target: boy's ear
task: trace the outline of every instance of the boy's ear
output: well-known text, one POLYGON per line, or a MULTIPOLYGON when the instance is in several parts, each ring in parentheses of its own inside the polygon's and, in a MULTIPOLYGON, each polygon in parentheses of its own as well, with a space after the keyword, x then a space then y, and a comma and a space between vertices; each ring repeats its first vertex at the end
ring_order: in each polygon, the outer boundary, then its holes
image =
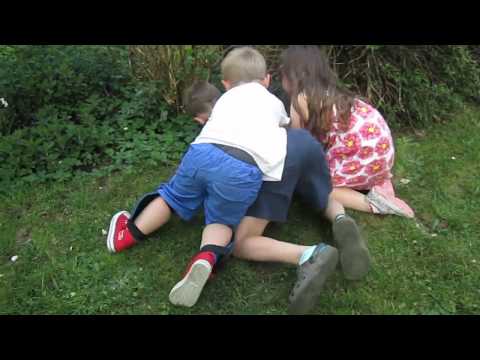
POLYGON ((231 81, 225 80, 223 80, 221 81, 226 91, 230 90, 232 86, 232 85, 231 81))
POLYGON ((271 74, 267 74, 266 77, 260 82, 267 88, 269 88, 271 80, 271 74))

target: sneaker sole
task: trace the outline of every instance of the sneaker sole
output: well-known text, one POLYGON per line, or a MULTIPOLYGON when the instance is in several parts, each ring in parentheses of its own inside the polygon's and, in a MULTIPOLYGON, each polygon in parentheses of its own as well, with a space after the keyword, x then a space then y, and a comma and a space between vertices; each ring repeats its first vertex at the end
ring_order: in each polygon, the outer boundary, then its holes
POLYGON ((325 251, 330 253, 325 255, 326 258, 321 265, 319 265, 317 274, 311 278, 310 282, 303 287, 303 289, 299 289, 296 297, 289 306, 288 313, 292 315, 299 315, 306 314, 314 307, 322 293, 322 290, 326 281, 332 274, 335 270, 338 262, 339 256, 337 249, 330 247, 325 251))
POLYGON ((365 276, 369 270, 371 261, 369 252, 365 242, 362 238, 356 224, 353 219, 345 218, 333 224, 333 232, 336 243, 337 243, 340 255, 340 262, 345 278, 349 280, 359 280, 365 276))
POLYGON ((118 217, 124 214, 130 218, 130 213, 126 211, 121 211, 114 215, 111 220, 107 237, 107 247, 110 253, 116 253, 116 251, 114 247, 114 232, 115 224, 117 221, 118 217))
POLYGON ((178 283, 174 286, 169 295, 169 299, 172 304, 180 306, 191 307, 195 305, 205 285, 211 274, 212 268, 209 262, 205 260, 198 260, 193 265, 185 277, 178 283))

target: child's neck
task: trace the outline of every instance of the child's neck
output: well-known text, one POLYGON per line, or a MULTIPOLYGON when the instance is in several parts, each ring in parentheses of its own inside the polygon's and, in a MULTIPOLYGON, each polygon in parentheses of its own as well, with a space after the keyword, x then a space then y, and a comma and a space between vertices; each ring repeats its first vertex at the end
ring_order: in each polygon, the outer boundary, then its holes
POLYGON ((240 81, 233 84, 230 89, 232 89, 239 86, 252 83, 256 83, 260 85, 264 86, 260 80, 253 80, 251 81, 240 81))

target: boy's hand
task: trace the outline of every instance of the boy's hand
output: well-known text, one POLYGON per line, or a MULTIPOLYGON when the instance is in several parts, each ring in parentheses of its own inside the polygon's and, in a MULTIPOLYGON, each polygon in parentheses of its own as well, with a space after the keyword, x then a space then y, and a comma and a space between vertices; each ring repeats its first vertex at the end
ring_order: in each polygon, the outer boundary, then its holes
POLYGON ((205 125, 209 118, 209 114, 205 113, 200 113, 202 114, 197 114, 194 118, 194 120, 198 123, 203 126, 205 125))
POLYGON ((203 126, 206 124, 207 120, 204 119, 199 117, 194 117, 194 120, 199 124, 203 126))

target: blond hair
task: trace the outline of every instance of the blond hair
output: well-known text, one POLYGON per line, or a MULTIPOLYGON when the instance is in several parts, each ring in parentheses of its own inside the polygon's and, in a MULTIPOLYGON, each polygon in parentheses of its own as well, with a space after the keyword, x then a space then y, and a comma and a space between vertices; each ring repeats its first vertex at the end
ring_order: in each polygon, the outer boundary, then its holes
POLYGON ((221 67, 222 75, 224 80, 232 82, 234 84, 245 82, 251 82, 257 80, 262 81, 267 75, 267 68, 265 59, 260 52, 253 48, 249 47, 243 47, 231 50, 222 62, 221 67))

